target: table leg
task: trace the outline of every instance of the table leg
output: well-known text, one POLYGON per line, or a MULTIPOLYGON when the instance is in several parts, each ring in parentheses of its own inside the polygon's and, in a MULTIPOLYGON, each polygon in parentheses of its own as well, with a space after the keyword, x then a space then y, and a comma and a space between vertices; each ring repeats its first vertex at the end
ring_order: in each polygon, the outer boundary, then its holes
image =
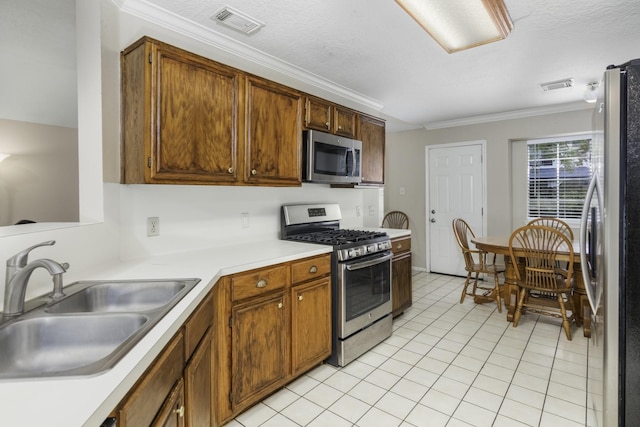
POLYGON ((517 300, 517 294, 518 290, 517 283, 517 277, 515 268, 524 268, 519 264, 514 266, 511 261, 511 257, 504 255, 505 271, 505 282, 503 286, 503 297, 507 311, 507 319, 510 323, 513 321, 517 300))

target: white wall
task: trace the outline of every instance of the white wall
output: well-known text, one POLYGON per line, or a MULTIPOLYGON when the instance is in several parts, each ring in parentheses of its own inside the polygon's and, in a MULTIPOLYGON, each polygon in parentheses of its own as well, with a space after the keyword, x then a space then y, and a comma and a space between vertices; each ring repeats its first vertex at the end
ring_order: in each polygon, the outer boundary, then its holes
POLYGON ((280 230, 280 207, 284 204, 330 202, 340 203, 342 215, 341 226, 345 228, 363 227, 363 216, 357 216, 358 207, 363 212, 363 189, 334 189, 322 184, 303 184, 302 187, 281 188, 267 187, 191 186, 151 185, 120 185, 121 257, 127 258, 172 252, 177 248, 192 249, 221 246, 235 242, 258 243, 266 239, 278 239, 280 230), (160 217, 160 236, 146 237, 146 217, 160 217), (245 213, 249 215, 249 227, 244 229, 240 216, 245 213))
MULTIPOLYGON (((385 177, 385 210, 401 210, 409 215, 412 232, 413 265, 418 268, 426 268, 427 264, 425 193, 425 146, 429 145, 479 140, 487 140, 486 160, 487 178, 487 235, 509 235, 513 228, 512 217, 512 193, 511 140, 517 140, 538 138, 590 131, 592 109, 584 109, 576 111, 441 129, 431 130, 424 129, 387 134, 386 140, 385 177), (404 195, 400 194, 400 187, 404 188, 404 195)), ((526 169, 526 163, 521 166, 526 169)))

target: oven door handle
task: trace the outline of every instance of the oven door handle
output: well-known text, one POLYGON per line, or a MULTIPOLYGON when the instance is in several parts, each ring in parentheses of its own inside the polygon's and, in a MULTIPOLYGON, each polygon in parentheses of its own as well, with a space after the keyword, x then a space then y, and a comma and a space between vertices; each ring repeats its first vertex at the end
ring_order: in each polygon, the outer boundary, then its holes
POLYGON ((377 258, 362 262, 351 264, 345 265, 345 268, 350 271, 358 270, 382 263, 391 259, 393 254, 389 254, 382 257, 377 258))

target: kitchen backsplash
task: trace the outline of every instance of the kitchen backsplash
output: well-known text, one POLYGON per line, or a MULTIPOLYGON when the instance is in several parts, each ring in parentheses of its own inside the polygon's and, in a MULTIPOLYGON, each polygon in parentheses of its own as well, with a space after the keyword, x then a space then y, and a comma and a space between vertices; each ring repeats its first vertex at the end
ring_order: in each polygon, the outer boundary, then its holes
POLYGON ((382 189, 340 189, 321 184, 303 184, 303 187, 243 187, 209 186, 135 185, 123 185, 120 189, 120 203, 121 257, 128 258, 172 252, 179 248, 194 249, 228 244, 232 242, 247 242, 279 238, 281 205, 295 203, 336 202, 340 204, 343 218, 340 225, 344 228, 380 225, 379 213, 382 189), (146 217, 158 217, 160 234, 155 237, 147 237, 146 217))

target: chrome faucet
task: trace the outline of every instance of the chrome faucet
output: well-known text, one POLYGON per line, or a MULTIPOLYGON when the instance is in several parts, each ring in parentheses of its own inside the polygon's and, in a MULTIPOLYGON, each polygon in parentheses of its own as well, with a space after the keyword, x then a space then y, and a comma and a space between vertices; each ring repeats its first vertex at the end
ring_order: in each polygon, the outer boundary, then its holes
POLYGON ((40 259, 28 262, 29 253, 34 249, 43 246, 50 246, 56 243, 53 240, 40 243, 26 249, 9 258, 6 263, 6 273, 3 317, 7 319, 23 314, 25 301, 26 287, 31 275, 35 269, 41 267, 47 269, 53 278, 54 292, 50 295, 54 299, 58 299, 64 295, 62 289, 63 288, 62 275, 70 265, 66 263, 61 264, 50 259, 40 259))

